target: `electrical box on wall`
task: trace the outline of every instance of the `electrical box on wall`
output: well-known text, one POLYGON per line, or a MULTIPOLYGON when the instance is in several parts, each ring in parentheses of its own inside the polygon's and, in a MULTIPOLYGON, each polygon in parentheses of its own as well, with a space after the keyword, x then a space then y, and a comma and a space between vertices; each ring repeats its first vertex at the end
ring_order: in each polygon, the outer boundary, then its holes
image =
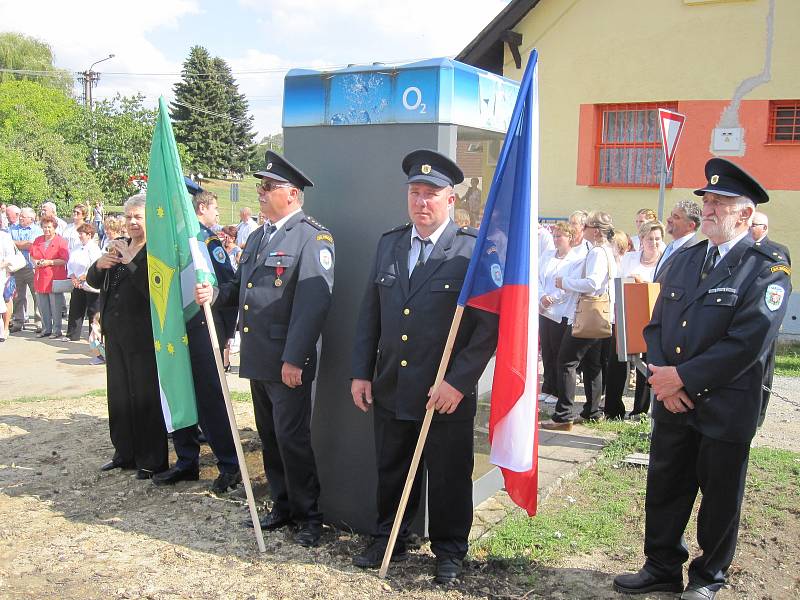
POLYGON ((744 132, 743 128, 714 128, 712 136, 712 151, 716 153, 726 153, 739 154, 743 153, 744 147, 744 132))

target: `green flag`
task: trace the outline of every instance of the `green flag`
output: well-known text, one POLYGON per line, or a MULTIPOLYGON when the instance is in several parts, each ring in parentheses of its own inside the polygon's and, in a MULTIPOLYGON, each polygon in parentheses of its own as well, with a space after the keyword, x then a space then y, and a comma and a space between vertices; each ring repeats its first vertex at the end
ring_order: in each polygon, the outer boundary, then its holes
POLYGON ((186 323, 200 308, 194 301, 194 283, 205 282, 216 283, 205 246, 198 243, 199 225, 185 184, 178 153, 165 101, 162 96, 159 101, 159 114, 151 147, 146 199, 147 250, 151 314, 162 407, 168 432, 197 423, 197 413, 186 329, 186 323))

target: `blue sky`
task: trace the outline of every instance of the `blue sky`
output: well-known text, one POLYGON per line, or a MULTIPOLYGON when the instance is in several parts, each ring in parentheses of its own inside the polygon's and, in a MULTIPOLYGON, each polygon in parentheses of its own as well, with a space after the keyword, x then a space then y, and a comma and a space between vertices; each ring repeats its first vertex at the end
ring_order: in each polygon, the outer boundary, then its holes
POLYGON ((74 71, 87 69, 91 63, 113 52, 116 57, 97 66, 102 78, 94 92, 96 98, 142 93, 151 105, 162 94, 169 98, 190 46, 198 44, 229 62, 241 90, 248 98, 258 137, 280 130, 283 78, 287 69, 298 67, 324 69, 355 63, 406 61, 457 54, 507 4, 509 0, 413 0, 378 2, 371 0, 139 0, 132 2, 113 0, 0 0, 0 31, 18 31, 47 41, 53 48, 58 66, 74 71))

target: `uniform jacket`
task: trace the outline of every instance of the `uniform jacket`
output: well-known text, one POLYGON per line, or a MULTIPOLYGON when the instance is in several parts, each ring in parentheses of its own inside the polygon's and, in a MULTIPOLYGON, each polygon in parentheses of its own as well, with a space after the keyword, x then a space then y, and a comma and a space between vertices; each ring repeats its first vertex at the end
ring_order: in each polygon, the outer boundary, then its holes
MULTIPOLYGON (((452 221, 444 231, 418 275, 414 276, 414 285, 410 286, 408 268, 411 223, 392 230, 381 237, 359 314, 353 356, 352 377, 372 381, 374 403, 404 420, 423 420, 429 388, 433 385, 476 238, 476 229, 458 228, 452 221)), ((497 345, 497 316, 483 311, 466 308, 444 379, 465 395, 453 415, 435 414, 435 418, 472 419, 476 410, 475 385, 497 345)))
POLYGON ((117 343, 122 344, 131 351, 141 352, 146 351, 155 352, 153 339, 150 304, 148 269, 147 264, 147 251, 145 246, 136 255, 128 265, 118 264, 106 270, 97 269, 95 263, 88 269, 86 281, 89 285, 100 290, 101 322, 103 333, 117 343), (119 285, 114 285, 115 279, 119 285))
POLYGON ((214 307, 239 306, 239 329, 241 333, 240 374, 244 378, 280 382, 283 361, 303 368, 303 382, 309 381, 315 377, 317 357, 316 345, 330 306, 334 275, 334 243, 331 234, 320 224, 301 211, 291 217, 281 229, 275 232, 265 247, 260 248, 265 229, 261 226, 250 235, 233 278, 220 286, 214 307))
POLYGON ((65 265, 36 267, 34 278, 34 290, 38 293, 52 293, 53 280, 62 280, 67 279, 66 262, 69 256, 68 242, 58 234, 53 237, 46 249, 44 236, 40 234, 29 247, 30 257, 34 264, 37 260, 46 259, 44 260, 60 259, 65 261, 65 265))
MULTIPOLYGON (((218 237, 211 229, 200 223, 200 240, 205 243, 218 286, 225 284, 233 279, 235 272, 230 257, 218 237)), ((236 318, 237 307, 227 307, 211 306, 218 337, 222 340, 232 339, 236 318)), ((201 309, 186 325, 187 330, 206 327, 205 314, 201 309)))
POLYGON ((749 236, 745 236, 725 256, 702 283, 698 278, 708 247, 707 240, 679 253, 673 263, 668 281, 663 282, 651 321, 644 331, 649 362, 658 366, 675 365, 695 408, 687 413, 673 415, 658 401, 653 407, 654 420, 685 423, 711 438, 731 442, 748 442, 755 433, 762 402, 761 388, 767 355, 785 314, 791 289, 788 264, 772 245, 761 243, 757 247, 749 236), (780 296, 780 306, 775 305, 780 296))

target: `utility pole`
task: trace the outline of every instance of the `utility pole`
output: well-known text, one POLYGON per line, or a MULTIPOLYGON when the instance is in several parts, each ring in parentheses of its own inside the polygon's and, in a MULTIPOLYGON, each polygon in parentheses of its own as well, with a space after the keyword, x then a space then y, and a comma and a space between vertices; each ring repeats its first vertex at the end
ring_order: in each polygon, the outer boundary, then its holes
MULTIPOLYGON (((83 86, 83 91, 82 98, 84 106, 91 113, 93 110, 93 105, 92 90, 96 85, 99 80, 99 73, 93 70, 94 66, 100 63, 115 57, 113 53, 104 58, 92 63, 88 70, 79 73, 79 80, 83 86)), ((93 148, 92 153, 92 162, 95 169, 98 164, 97 148, 93 148)))

